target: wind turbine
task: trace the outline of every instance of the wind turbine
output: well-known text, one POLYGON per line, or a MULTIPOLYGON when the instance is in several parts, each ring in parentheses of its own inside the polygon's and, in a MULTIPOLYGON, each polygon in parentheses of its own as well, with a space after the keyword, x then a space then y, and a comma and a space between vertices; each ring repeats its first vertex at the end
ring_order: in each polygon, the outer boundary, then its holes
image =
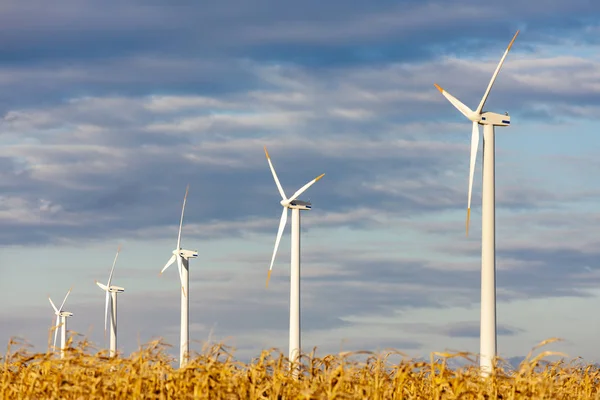
POLYGON ((275 171, 268 152, 265 145, 265 153, 274 179, 282 199, 280 203, 283 207, 282 213, 271 262, 266 283, 267 288, 269 282, 274 262, 281 238, 287 221, 288 209, 292 209, 291 244, 291 264, 290 287, 290 314, 289 337, 289 355, 290 367, 297 363, 301 352, 300 329, 300 210, 311 210, 311 203, 306 201, 296 200, 300 195, 326 174, 322 174, 309 182, 297 191, 289 198, 286 196, 275 171))
POLYGON ((189 357, 189 267, 189 259, 198 257, 198 250, 186 250, 181 248, 181 236, 184 213, 189 187, 188 185, 185 193, 181 215, 180 223, 177 242, 177 247, 172 252, 173 254, 160 273, 161 274, 172 264, 177 261, 178 268, 182 290, 181 295, 181 318, 180 341, 180 368, 186 365, 189 357))
POLYGON ((109 301, 111 306, 110 308, 111 312, 110 321, 110 347, 109 356, 113 358, 116 354, 117 340, 117 293, 121 293, 124 292, 124 288, 117 286, 111 285, 113 275, 116 263, 120 250, 120 246, 119 246, 110 272, 107 284, 105 285, 96 280, 95 282, 100 288, 106 292, 105 303, 105 328, 104 332, 106 337, 107 324, 109 307, 109 301))
POLYGON ((58 331, 59 325, 61 329, 61 340, 60 357, 61 359, 65 357, 66 341, 66 332, 67 318, 73 316, 73 313, 65 311, 63 311, 63 307, 72 289, 71 287, 65 297, 60 307, 61 308, 57 308, 49 296, 49 301, 51 305, 55 312, 56 318, 55 330, 53 348, 56 349, 56 343, 58 331))
POLYGON ((481 282, 480 356, 480 367, 483 375, 487 376, 492 370, 497 351, 496 334, 496 294, 495 273, 496 268, 495 239, 495 126, 510 126, 510 118, 507 113, 501 114, 483 111, 487 98, 506 57, 520 31, 517 31, 505 51, 476 110, 472 110, 456 98, 436 84, 436 88, 466 117, 472 121, 472 130, 468 195, 468 202, 466 224, 466 233, 468 237, 470 217, 472 191, 474 172, 479 140, 479 130, 478 125, 483 125, 484 142, 483 147, 482 217, 482 259, 481 282))

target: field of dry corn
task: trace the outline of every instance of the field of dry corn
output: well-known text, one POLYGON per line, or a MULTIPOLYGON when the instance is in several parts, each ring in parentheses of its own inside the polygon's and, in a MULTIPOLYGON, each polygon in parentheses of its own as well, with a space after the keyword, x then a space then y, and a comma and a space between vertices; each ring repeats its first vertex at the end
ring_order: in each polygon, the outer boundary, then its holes
POLYGON ((236 362, 228 348, 220 345, 205 349, 203 353, 194 356, 183 370, 176 367, 166 345, 159 341, 148 344, 128 357, 107 358, 104 352, 96 352, 84 341, 69 349, 65 358, 61 360, 51 353, 31 353, 24 347, 11 342, 2 360, 2 377, 0 383, 0 398, 5 399, 276 399, 559 399, 600 399, 600 368, 578 362, 548 362, 543 360, 552 352, 543 351, 534 357, 530 354, 517 370, 506 368, 500 362, 496 372, 487 379, 480 378, 477 367, 449 368, 446 361, 458 357, 468 358, 467 354, 432 354, 430 362, 401 360, 397 352, 389 352, 377 355, 366 352, 359 352, 321 357, 307 355, 302 362, 300 375, 296 378, 290 373, 286 358, 276 351, 266 351, 248 364, 236 362))

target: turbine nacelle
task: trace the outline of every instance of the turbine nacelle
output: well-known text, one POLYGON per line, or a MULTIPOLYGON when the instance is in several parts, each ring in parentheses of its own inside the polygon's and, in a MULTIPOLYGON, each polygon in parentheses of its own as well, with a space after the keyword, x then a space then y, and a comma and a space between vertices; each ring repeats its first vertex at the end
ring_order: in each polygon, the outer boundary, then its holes
POLYGON ((309 210, 312 208, 311 203, 306 201, 297 200, 293 200, 295 201, 290 202, 286 207, 290 209, 309 210))
POLYGON ((482 125, 506 126, 510 126, 510 116, 506 114, 501 114, 490 112, 483 112, 478 123, 482 125))
POLYGON ((194 258, 198 257, 198 251, 196 250, 177 249, 172 252, 176 257, 178 255, 182 257, 187 260, 187 259, 194 258))
POLYGON ((108 290, 109 292, 114 293, 120 293, 124 292, 125 289, 123 287, 115 286, 114 285, 108 288, 108 290))
POLYGON ((62 311, 56 315, 59 315, 57 316, 64 317, 70 317, 74 315, 72 312, 62 311))
POLYGON ((112 285, 109 287, 97 281, 96 280, 96 284, 103 290, 107 292, 111 292, 118 293, 124 292, 125 288, 113 285, 112 285))

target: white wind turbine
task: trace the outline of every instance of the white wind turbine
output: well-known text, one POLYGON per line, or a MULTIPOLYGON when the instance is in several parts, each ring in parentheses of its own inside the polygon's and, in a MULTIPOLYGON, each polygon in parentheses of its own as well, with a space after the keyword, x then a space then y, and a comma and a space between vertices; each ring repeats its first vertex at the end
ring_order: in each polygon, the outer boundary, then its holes
POLYGON ((497 351, 496 336, 496 289, 495 278, 496 266, 495 243, 495 126, 510 126, 510 118, 507 114, 500 114, 483 111, 485 103, 492 87, 508 53, 520 31, 517 31, 505 51, 475 112, 435 83, 436 88, 465 116, 472 121, 472 130, 468 195, 468 203, 466 223, 466 232, 468 236, 470 216, 471 200, 474 172, 479 140, 479 130, 478 125, 483 125, 484 142, 483 147, 482 217, 482 256, 480 342, 480 365, 482 373, 485 377, 491 372, 497 351))
POLYGON ((267 150, 265 146, 265 153, 275 182, 282 199, 280 203, 283 207, 282 213, 271 262, 266 283, 267 288, 269 282, 274 262, 280 241, 287 221, 288 209, 292 209, 291 244, 291 264, 290 287, 290 314, 289 337, 289 354, 290 366, 297 362, 301 351, 300 330, 300 210, 311 210, 311 202, 296 200, 300 195, 317 181, 321 179, 325 174, 319 176, 309 182, 288 198, 285 194, 276 173, 267 150))
POLYGON ((65 311, 63 311, 63 307, 72 289, 70 288, 65 297, 60 307, 61 308, 57 308, 49 296, 49 301, 51 305, 55 312, 56 318, 54 337, 53 349, 56 349, 56 343, 58 332, 59 326, 61 330, 61 339, 60 358, 64 358, 65 354, 66 344, 67 318, 73 316, 73 313, 65 311))
POLYGON ((176 249, 172 251, 173 254, 160 273, 161 274, 171 265, 176 261, 178 266, 182 291, 181 294, 181 319, 180 342, 180 367, 186 366, 189 356, 189 259, 198 257, 198 250, 186 250, 181 248, 181 236, 184 213, 189 187, 188 185, 185 193, 181 215, 176 249))
POLYGON ((106 337, 107 324, 109 308, 109 302, 110 304, 110 347, 109 356, 113 358, 116 354, 117 340, 117 293, 121 293, 124 292, 124 288, 117 286, 111 285, 113 275, 116 263, 120 250, 120 246, 119 246, 110 272, 107 284, 105 285, 96 280, 95 282, 100 288, 106 292, 105 301, 105 327, 104 332, 106 337))

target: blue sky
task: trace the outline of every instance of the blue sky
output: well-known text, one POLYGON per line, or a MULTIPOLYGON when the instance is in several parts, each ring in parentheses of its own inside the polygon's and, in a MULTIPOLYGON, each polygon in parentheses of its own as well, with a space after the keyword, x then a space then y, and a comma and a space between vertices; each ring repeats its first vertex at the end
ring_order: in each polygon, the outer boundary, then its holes
POLYGON ((282 242, 268 291, 264 286, 280 213, 279 197, 262 150, 266 144, 285 191, 291 192, 321 173, 327 174, 305 194, 314 207, 302 217, 302 324, 304 349, 327 353, 341 350, 397 348, 415 357, 446 349, 479 351, 481 156, 476 171, 471 236, 464 235, 470 125, 433 87, 435 81, 471 107, 476 106, 504 49, 517 29, 521 31, 487 102, 486 110, 511 113, 512 126, 496 130, 498 347, 501 357, 523 356, 538 342, 551 337, 565 338, 552 349, 600 362, 596 336, 600 320, 594 317, 600 303, 600 256, 596 228, 600 220, 596 122, 600 111, 599 5, 584 0, 488 3, 473 1, 376 1, 284 2, 192 1, 62 1, 50 10, 39 1, 5 1, 0 14, 0 238, 1 302, 0 340, 20 335, 43 352, 53 315, 47 296, 58 302, 73 285, 66 309, 75 313, 68 326, 103 347, 103 295, 93 280, 106 281, 118 243, 123 247, 113 282, 127 289, 119 298, 119 347, 127 353, 154 337, 178 345, 179 293, 176 269, 157 276, 175 246, 180 208, 187 183, 190 187, 182 245, 200 252, 191 263, 190 320, 194 350, 209 339, 236 346, 239 358, 248 358, 271 346, 287 351, 289 284, 289 225, 282 242))

